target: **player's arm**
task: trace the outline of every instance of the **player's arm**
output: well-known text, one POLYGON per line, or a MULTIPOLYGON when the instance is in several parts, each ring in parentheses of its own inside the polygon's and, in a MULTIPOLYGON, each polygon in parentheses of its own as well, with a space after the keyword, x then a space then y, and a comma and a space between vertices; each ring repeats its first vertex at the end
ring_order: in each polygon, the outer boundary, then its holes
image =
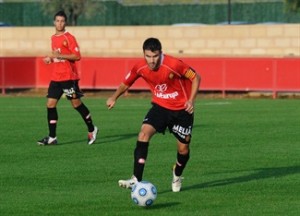
POLYGON ((51 59, 56 58, 60 60, 76 61, 79 61, 81 57, 81 56, 75 53, 69 54, 61 54, 59 51, 55 50, 57 51, 53 51, 51 56, 49 57, 53 58, 51 59))
POLYGON ((108 108, 109 109, 113 108, 117 99, 130 87, 128 86, 123 83, 121 83, 121 84, 113 94, 112 96, 107 99, 106 104, 108 108))
POLYGON ((191 92, 190 96, 185 105, 186 107, 186 111, 191 114, 194 112, 194 103, 196 96, 198 92, 199 87, 201 79, 200 75, 196 72, 194 70, 190 69, 186 74, 185 76, 190 79, 192 80, 191 91, 191 92))
POLYGON ((55 61, 53 60, 56 59, 61 60, 74 61, 79 61, 81 58, 80 52, 78 51, 73 53, 67 54, 63 54, 59 52, 61 51, 57 50, 53 50, 51 54, 47 56, 43 59, 44 63, 49 64, 55 61))
POLYGON ((124 80, 113 94, 112 96, 107 99, 106 104, 108 108, 109 109, 113 108, 117 99, 125 92, 129 89, 129 88, 139 77, 138 72, 137 74, 136 70, 137 72, 136 67, 133 67, 129 73, 126 76, 124 80))
POLYGON ((49 56, 47 56, 43 58, 43 62, 46 64, 48 64, 52 63, 52 58, 49 56))
POLYGON ((80 55, 74 54, 62 54, 58 52, 60 51, 53 51, 50 55, 46 56, 43 60, 45 64, 49 64, 55 61, 53 60, 55 59, 62 60, 73 61, 77 61, 81 59, 80 55))
POLYGON ((60 49, 53 49, 52 53, 50 57, 53 59, 55 58, 59 60, 75 61, 79 61, 81 58, 81 56, 78 44, 74 36, 68 36, 68 47, 69 51, 70 52, 66 53, 67 52, 61 53, 60 49))

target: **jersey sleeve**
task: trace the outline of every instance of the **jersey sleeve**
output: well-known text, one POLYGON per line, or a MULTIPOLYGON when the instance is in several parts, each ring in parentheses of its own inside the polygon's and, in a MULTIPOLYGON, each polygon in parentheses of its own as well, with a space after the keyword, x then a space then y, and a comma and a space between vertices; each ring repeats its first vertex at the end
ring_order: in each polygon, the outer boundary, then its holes
POLYGON ((180 74, 182 76, 192 81, 195 78, 196 74, 195 70, 190 67, 190 66, 183 62, 184 61, 179 60, 176 65, 175 68, 176 66, 176 72, 177 70, 180 74))
POLYGON ((195 78, 196 74, 195 70, 191 68, 190 68, 187 70, 186 71, 184 75, 187 79, 191 80, 191 81, 195 78))
POLYGON ((72 54, 74 54, 79 57, 81 56, 79 47, 77 42, 75 38, 75 37, 70 35, 68 39, 69 41, 69 48, 72 54))
POLYGON ((140 76, 137 72, 136 67, 133 67, 125 77, 125 79, 123 81, 124 84, 128 86, 131 86, 140 76))
POLYGON ((135 72, 131 71, 128 72, 130 73, 128 73, 123 81, 124 84, 128 86, 131 86, 139 77, 135 72))

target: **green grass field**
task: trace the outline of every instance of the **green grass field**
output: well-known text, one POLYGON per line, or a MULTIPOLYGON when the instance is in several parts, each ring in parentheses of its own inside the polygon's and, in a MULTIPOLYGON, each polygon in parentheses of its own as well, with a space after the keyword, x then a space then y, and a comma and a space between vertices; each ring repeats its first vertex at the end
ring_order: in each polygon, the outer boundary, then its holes
POLYGON ((1 138, 0 147, 0 216, 20 215, 24 216, 65 215, 110 215, 152 215, 189 216, 216 215, 241 216, 278 215, 283 216, 300 215, 300 100, 268 99, 202 99, 198 96, 191 149, 191 159, 185 170, 183 186, 181 193, 171 193, 171 168, 175 161, 176 153, 175 138, 170 134, 162 135, 158 134, 152 139, 144 175, 144 179, 152 182, 158 188, 158 196, 153 206, 145 208, 134 205, 130 198, 130 190, 119 188, 117 183, 118 179, 129 178, 132 174, 133 151, 141 122, 150 105, 150 99, 120 98, 115 108, 109 112, 105 106, 105 99, 87 97, 83 99, 92 112, 94 122, 100 129, 99 139, 92 147, 86 144, 86 128, 77 112, 73 110, 67 100, 62 99, 58 107, 59 113, 58 137, 59 146, 37 146, 36 141, 47 134, 45 98, 39 97, 0 97, 1 138))

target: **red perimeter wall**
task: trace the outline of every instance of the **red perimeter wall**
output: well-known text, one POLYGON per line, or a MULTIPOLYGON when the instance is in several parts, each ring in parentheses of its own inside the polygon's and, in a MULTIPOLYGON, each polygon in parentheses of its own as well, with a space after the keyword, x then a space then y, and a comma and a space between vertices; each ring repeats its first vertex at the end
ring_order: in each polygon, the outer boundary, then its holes
MULTIPOLYGON (((202 91, 221 91, 225 95, 225 91, 266 91, 273 92, 274 98, 277 92, 300 92, 300 58, 180 58, 199 72, 202 78, 200 89, 202 91)), ((41 57, 4 57, 0 59, 0 86, 4 94, 6 89, 21 88, 48 88, 49 76, 53 66, 44 64, 41 57)), ((120 58, 84 57, 77 64, 81 78, 80 85, 82 89, 115 89, 124 78, 127 73, 139 58, 120 58)), ((146 84, 141 78, 130 89, 143 90, 149 89, 146 84)))

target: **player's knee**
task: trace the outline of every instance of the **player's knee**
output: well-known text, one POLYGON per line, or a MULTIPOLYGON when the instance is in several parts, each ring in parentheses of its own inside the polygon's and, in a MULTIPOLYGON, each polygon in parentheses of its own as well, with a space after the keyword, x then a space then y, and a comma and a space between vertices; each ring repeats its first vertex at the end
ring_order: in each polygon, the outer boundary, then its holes
POLYGON ((71 100, 72 107, 75 109, 79 107, 80 105, 81 107, 82 102, 78 99, 73 99, 75 100, 71 100))
POLYGON ((178 153, 182 155, 185 155, 189 154, 189 149, 188 148, 186 149, 178 149, 178 153))
POLYGON ((138 135, 138 140, 144 142, 148 142, 149 140, 149 135, 142 131, 140 131, 138 135))
POLYGON ((56 104, 54 103, 47 102, 46 106, 48 107, 46 108, 55 108, 56 106, 56 104))
POLYGON ((189 145, 188 144, 180 143, 178 146, 178 153, 182 155, 188 155, 190 151, 189 149, 189 145))

